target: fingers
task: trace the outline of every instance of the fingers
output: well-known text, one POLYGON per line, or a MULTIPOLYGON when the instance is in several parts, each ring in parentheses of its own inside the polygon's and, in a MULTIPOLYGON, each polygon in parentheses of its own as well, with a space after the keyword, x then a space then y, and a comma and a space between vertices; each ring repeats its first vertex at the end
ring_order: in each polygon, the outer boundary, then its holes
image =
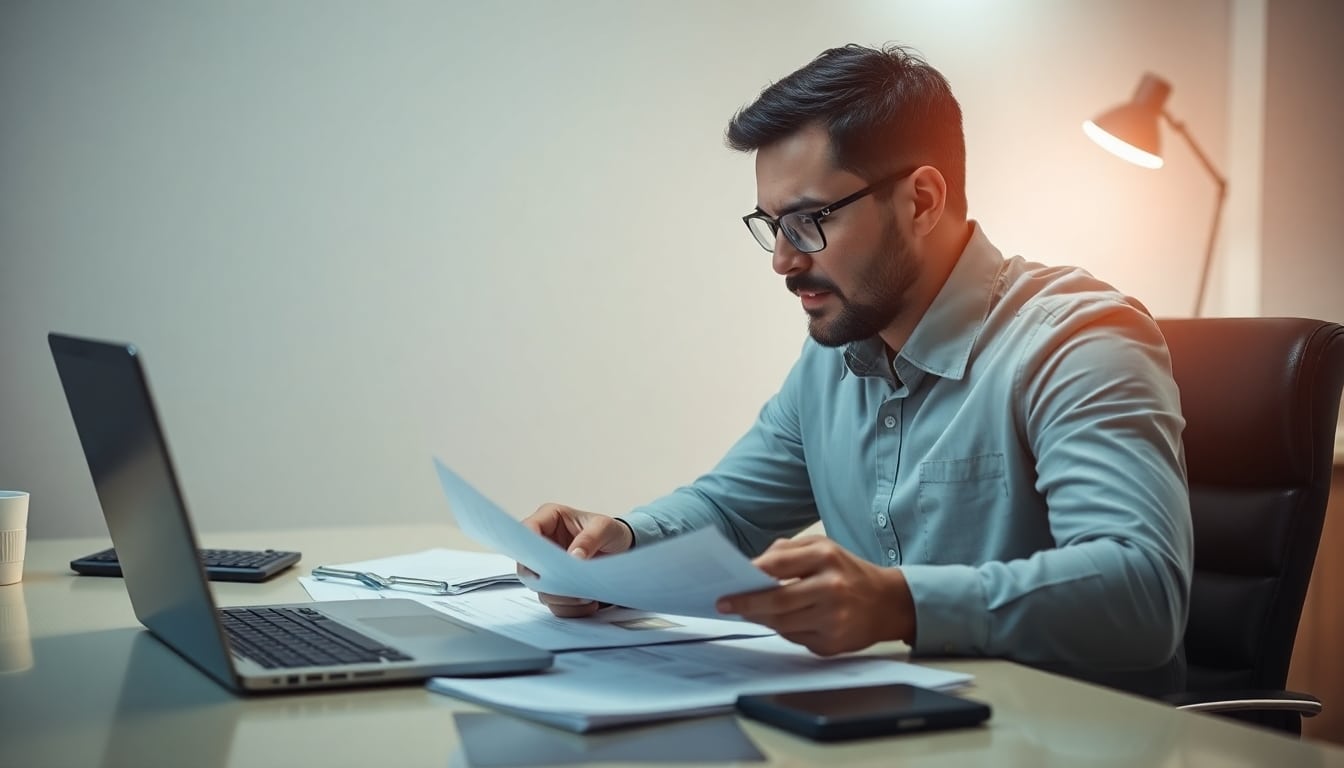
POLYGON ((722 613, 739 615, 750 621, 766 624, 779 631, 782 617, 801 614, 817 604, 818 596, 812 585, 801 582, 794 583, 762 591, 726 596, 716 601, 716 609, 722 613))
POLYGON ((824 657, 836 655, 852 650, 843 643, 836 640, 833 636, 813 631, 779 631, 779 635, 792 642, 805 647, 814 654, 824 657))
POLYGON ((827 538, 810 536, 792 540, 784 539, 775 541, 767 550, 753 561, 754 565, 769 575, 778 579, 800 579, 843 564, 846 560, 853 559, 852 555, 827 538))
POLYGON ((570 554, 586 560, 599 554, 613 554, 625 551, 633 544, 632 537, 627 526, 614 518, 561 505, 544 505, 538 514, 549 510, 556 523, 551 538, 564 547, 570 554))
MULTIPOLYGON (((549 609, 555 616, 565 618, 579 618, 591 615, 601 607, 597 602, 592 600, 538 592, 537 596, 539 601, 549 609)), ((520 577, 535 578, 539 575, 521 563, 517 565, 516 571, 520 577)))
POLYGON ((600 554, 614 554, 628 550, 632 543, 629 530, 624 524, 610 517, 588 513, 588 517, 584 520, 581 528, 573 538, 569 545, 568 550, 572 555, 584 559, 600 554))
MULTIPOLYGON (((549 503, 542 505, 531 515, 522 521, 525 526, 562 547, 572 555, 581 559, 622 552, 633 546, 633 537, 629 527, 614 518, 558 504, 549 503)), ((538 593, 539 599, 556 616, 570 618, 589 616, 601 608, 596 601, 580 598, 538 593)), ((521 564, 517 564, 518 575, 534 578, 539 575, 521 564)))
POLYGON ((573 537, 565 514, 578 511, 558 504, 549 503, 542 505, 531 515, 521 521, 523 525, 544 537, 567 549, 573 537))
POLYGON ((600 606, 596 601, 589 601, 581 605, 569 607, 567 606, 557 606, 553 605, 549 607, 554 615, 561 618, 585 618, 594 614, 599 610, 600 606))
POLYGON ((762 568, 777 574, 792 574, 795 580, 773 589, 724 597, 718 604, 719 610, 773 628, 782 636, 823 656, 860 649, 883 640, 900 640, 913 644, 917 629, 916 612, 911 592, 900 568, 881 568, 839 551, 831 544, 812 543, 772 547, 757 560, 764 561, 762 568))
POLYGON ((777 588, 723 597, 716 606, 723 613, 737 614, 745 619, 771 627, 782 635, 801 632, 819 632, 821 636, 829 635, 825 625, 833 621, 837 612, 843 613, 845 604, 855 596, 851 593, 862 590, 862 584, 854 578, 852 555, 825 537, 806 537, 797 539, 776 541, 761 555, 752 562, 763 571, 785 582, 777 588))
POLYGON ((544 605, 557 617, 566 618, 580 618, 592 615, 599 610, 600 604, 596 601, 586 599, 555 595, 544 593, 538 593, 538 599, 544 605))
POLYGON ((524 525, 577 556, 584 559, 600 554, 612 554, 625 551, 633 544, 632 536, 626 525, 609 516, 589 512, 558 504, 548 503, 540 506, 533 514, 522 521, 524 525))
POLYGON ((817 655, 828 656, 864 647, 871 643, 857 627, 849 626, 842 610, 826 603, 826 592, 809 583, 800 581, 771 590, 731 596, 720 601, 721 610, 726 602, 726 613, 734 613, 746 620, 769 627, 787 640, 805 647, 817 655))

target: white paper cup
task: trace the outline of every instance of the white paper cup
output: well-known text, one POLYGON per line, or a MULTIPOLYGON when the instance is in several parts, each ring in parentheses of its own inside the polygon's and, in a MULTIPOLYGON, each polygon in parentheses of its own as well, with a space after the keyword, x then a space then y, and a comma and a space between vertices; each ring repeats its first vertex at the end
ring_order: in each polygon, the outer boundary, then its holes
POLYGON ((21 491, 0 490, 0 585, 14 584, 21 581, 26 544, 27 523, 29 503, 29 493, 21 491))

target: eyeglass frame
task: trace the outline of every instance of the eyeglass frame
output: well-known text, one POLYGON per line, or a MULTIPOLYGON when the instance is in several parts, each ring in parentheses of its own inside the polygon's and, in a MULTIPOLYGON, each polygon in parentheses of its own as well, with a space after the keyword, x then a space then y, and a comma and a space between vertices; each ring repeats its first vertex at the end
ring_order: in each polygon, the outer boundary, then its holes
POLYGON ((355 582, 374 590, 398 590, 433 595, 460 595, 483 588, 498 585, 517 585, 522 583, 516 573, 497 574, 454 582, 392 575, 384 576, 368 571, 343 569, 322 565, 312 568, 311 575, 318 580, 338 579, 355 582))
POLYGON ((801 253, 817 253, 825 249, 827 245, 826 235, 821 225, 822 221, 840 209, 873 193, 882 186, 902 180, 920 169, 924 165, 918 165, 893 173, 876 181, 849 195, 812 212, 793 211, 776 218, 768 215, 758 207, 753 211, 743 216, 742 220, 757 243, 770 254, 775 252, 774 244, 781 230, 791 245, 801 253), (821 245, 814 249, 805 249, 798 244, 790 234, 791 228, 781 226, 780 221, 791 216, 800 218, 804 221, 814 225, 821 240, 821 245), (764 221, 771 230, 774 238, 768 247, 758 236, 750 223, 754 220, 764 221))

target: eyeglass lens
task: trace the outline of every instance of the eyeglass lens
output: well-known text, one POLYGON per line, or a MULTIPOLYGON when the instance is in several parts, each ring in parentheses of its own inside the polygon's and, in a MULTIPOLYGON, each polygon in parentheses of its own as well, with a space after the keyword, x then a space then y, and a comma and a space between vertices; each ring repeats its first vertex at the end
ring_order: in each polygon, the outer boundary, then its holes
POLYGON ((824 247, 824 240, 816 220, 811 217, 796 213, 792 213, 779 218, 777 226, 764 218, 749 218, 749 228, 760 245, 769 252, 774 252, 777 235, 777 227, 783 229, 785 236, 794 247, 804 253, 816 252, 824 247))

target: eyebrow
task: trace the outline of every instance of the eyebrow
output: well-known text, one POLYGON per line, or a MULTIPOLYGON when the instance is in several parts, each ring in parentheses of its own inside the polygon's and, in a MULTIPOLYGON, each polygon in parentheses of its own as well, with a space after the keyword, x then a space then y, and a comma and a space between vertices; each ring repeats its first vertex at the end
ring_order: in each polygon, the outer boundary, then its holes
MULTIPOLYGON (((818 210, 828 204, 826 202, 809 197, 802 197, 785 206, 778 214, 773 216, 776 220, 793 213, 810 210, 818 210)), ((757 205, 754 210, 767 216, 772 216, 758 205, 757 205)))

